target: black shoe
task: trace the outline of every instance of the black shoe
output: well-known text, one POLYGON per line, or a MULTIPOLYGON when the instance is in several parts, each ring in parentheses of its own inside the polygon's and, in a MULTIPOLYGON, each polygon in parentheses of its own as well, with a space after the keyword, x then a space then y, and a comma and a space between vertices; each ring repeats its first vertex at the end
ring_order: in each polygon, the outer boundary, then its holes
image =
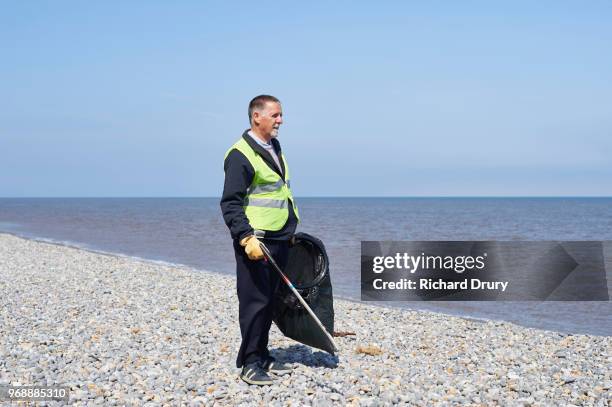
POLYGON ((264 361, 262 365, 263 369, 268 372, 278 375, 283 375, 292 373, 292 369, 281 363, 275 361, 275 360, 271 358, 264 361))
POLYGON ((254 363, 244 366, 240 375, 240 378, 247 383, 253 385, 269 385, 273 384, 273 381, 259 363, 254 363))

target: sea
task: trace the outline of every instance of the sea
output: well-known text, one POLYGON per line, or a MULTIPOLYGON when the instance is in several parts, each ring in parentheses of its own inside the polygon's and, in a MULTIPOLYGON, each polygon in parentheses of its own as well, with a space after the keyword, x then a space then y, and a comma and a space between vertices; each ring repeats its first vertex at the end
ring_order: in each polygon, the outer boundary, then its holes
MULTIPOLYGON (((505 241, 552 240, 558 241, 587 240, 603 240, 609 294, 612 290, 612 198, 357 198, 302 198, 297 200, 301 221, 298 231, 314 235, 324 241, 330 260, 330 270, 335 297, 360 301, 360 242, 367 240, 501 240, 505 241)), ((0 198, 0 232, 84 249, 185 266, 198 270, 235 275, 235 266, 230 236, 221 214, 218 198, 0 198)), ((612 301, 539 302, 535 301, 473 302, 412 301, 376 303, 377 305, 438 312, 482 321, 496 320, 568 334, 586 334, 612 336, 612 301)))

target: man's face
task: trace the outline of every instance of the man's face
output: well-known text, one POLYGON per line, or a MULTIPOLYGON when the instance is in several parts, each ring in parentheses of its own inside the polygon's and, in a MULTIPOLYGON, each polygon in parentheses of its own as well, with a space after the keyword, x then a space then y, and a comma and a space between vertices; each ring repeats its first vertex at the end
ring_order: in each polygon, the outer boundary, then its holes
POLYGON ((278 129, 283 122, 282 115, 282 109, 280 104, 275 102, 266 102, 264 109, 258 112, 254 112, 255 116, 254 117, 256 123, 263 136, 274 138, 278 137, 278 129))

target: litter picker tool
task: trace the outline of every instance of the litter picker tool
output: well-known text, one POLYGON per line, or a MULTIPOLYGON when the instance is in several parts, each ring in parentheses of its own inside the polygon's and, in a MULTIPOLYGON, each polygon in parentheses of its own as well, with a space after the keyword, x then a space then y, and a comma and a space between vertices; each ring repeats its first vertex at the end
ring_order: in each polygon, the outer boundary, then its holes
POLYGON ((263 242, 260 242, 260 246, 265 257, 273 267, 279 274, 283 280, 293 293, 300 302, 304 308, 313 319, 321 330, 325 335, 332 346, 335 352, 337 352, 338 348, 329 332, 325 328, 319 319, 315 314, 310 307, 280 268, 273 258, 270 252, 263 242))

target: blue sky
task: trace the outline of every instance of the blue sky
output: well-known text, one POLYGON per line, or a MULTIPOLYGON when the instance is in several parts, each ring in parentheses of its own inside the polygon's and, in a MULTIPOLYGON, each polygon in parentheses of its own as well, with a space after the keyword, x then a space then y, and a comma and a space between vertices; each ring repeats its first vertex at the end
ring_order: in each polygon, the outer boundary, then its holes
POLYGON ((0 196, 220 196, 223 181, 222 156, 247 126, 247 102, 258 93, 271 93, 283 101, 285 121, 279 137, 291 167, 294 193, 299 196, 524 196, 612 195, 612 3, 607 1, 409 2, 318 2, 290 5, 277 2, 120 2, 33 1, 4 3, 0 19, 0 95, 0 196))

